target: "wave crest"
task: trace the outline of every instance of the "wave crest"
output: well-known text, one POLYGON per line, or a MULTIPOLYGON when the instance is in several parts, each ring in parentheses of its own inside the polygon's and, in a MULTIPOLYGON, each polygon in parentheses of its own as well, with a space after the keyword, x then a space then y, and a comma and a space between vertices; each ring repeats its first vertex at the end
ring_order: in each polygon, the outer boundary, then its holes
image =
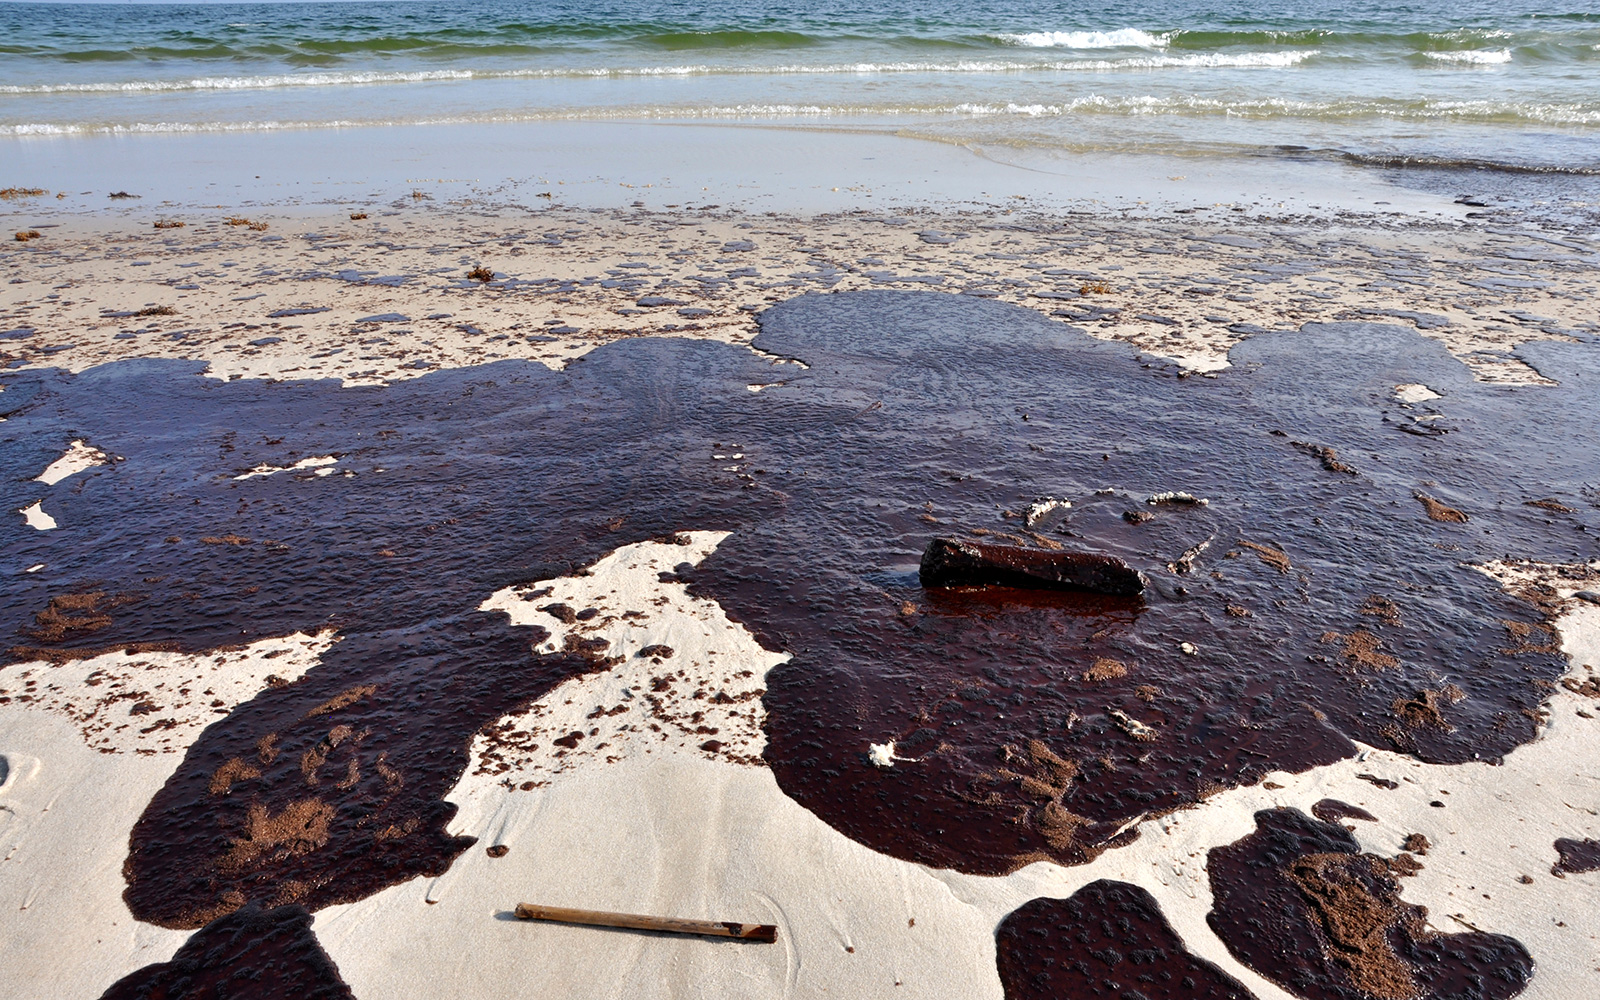
POLYGON ((1006 44, 1027 47, 1038 47, 1080 49, 1124 48, 1165 48, 1170 36, 1153 34, 1136 28, 1122 28, 1109 31, 1048 31, 1000 34, 992 36, 1006 44))
POLYGON ((1512 62, 1513 56, 1509 49, 1490 50, 1427 51, 1423 53, 1427 58, 1440 62, 1461 65, 1498 65, 1512 62))

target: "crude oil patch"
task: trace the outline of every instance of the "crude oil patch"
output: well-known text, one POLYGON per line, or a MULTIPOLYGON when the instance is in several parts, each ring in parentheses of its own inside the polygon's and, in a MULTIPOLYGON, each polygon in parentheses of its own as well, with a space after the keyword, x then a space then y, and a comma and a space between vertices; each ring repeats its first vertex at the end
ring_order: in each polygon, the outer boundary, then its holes
POLYGON ((190 938, 168 962, 151 965, 128 975, 111 986, 103 996, 105 1000, 182 1000, 215 997, 253 997, 291 1000, 352 1000, 353 994, 340 977, 336 965, 318 943, 311 929, 312 917, 302 906, 290 905, 264 911, 252 905, 218 920, 190 938))
POLYGON ((323 906, 446 867, 470 842, 443 832, 473 735, 572 677, 607 667, 603 648, 536 654, 542 632, 475 609, 497 589, 567 574, 622 545, 693 528, 734 532, 702 566, 677 573, 773 650, 794 655, 768 676, 766 759, 786 792, 852 839, 900 858, 977 873, 1005 872, 1038 857, 1078 863, 1126 837, 1135 821, 1278 769, 1300 770, 1349 755, 1352 737, 1442 763, 1497 758, 1534 735, 1536 708, 1564 667, 1542 608, 1513 598, 1469 565, 1508 554, 1566 564, 1594 557, 1597 384, 1588 346, 1540 342, 1521 353, 1561 387, 1516 391, 1479 384, 1438 345, 1398 328, 1343 323, 1241 343, 1219 379, 1192 378, 1014 306, 925 293, 865 292, 797 298, 765 314, 757 354, 727 345, 641 338, 604 346, 559 373, 522 361, 435 373, 383 388, 205 379, 191 362, 120 362, 75 375, 31 371, 8 376, 0 467, 9 510, 43 498, 61 529, 38 533, 13 514, 0 536, 17 569, 0 592, 0 628, 14 637, 12 659, 58 660, 123 647, 201 650, 332 627, 342 638, 302 680, 273 687, 208 728, 133 831, 127 900, 139 919, 193 928, 247 904, 323 906), (1116 556, 1149 581, 1140 596, 917 585, 918 557, 933 536, 1116 556), (48 488, 29 481, 80 437, 125 460, 48 488), (1394 384, 1437 385, 1446 398, 1408 407, 1393 401, 1394 384), (1330 469, 1294 441, 1332 448, 1356 473, 1330 469), (1419 493, 1467 514, 1466 521, 1430 520, 1419 493), (892 767, 873 766, 868 747, 894 741, 892 767), (337 456, 337 467, 292 470, 306 456, 337 456), (771 356, 799 358, 774 386, 771 356), (261 465, 290 471, 238 480, 261 465))
POLYGON ((1185 1000, 1201 996, 1213 1000, 1253 1000, 1249 990, 1211 963, 1191 954, 1164 918, 1154 898, 1144 889, 1122 882, 1101 879, 1082 888, 1068 899, 1034 899, 1005 917, 997 932, 997 965, 1007 1000, 1056 1000, 1060 998, 1141 997, 1147 1000, 1185 1000))
POLYGON ((1519 942, 1507 936, 1482 933, 1441 934, 1427 927, 1426 908, 1400 901, 1400 880, 1422 867, 1409 854, 1390 859, 1364 853, 1344 827, 1314 819, 1292 808, 1256 812, 1257 831, 1233 844, 1209 851, 1208 866, 1215 903, 1207 921, 1238 959, 1304 1000, 1420 1000, 1431 997, 1458 1000, 1503 1000, 1521 992, 1533 974, 1533 960, 1519 942))

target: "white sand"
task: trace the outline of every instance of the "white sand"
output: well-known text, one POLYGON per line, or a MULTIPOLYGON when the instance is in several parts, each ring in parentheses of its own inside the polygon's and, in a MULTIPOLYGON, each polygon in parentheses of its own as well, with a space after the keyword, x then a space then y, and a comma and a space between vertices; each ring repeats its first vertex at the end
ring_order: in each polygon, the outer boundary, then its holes
POLYGON ((129 832, 149 801, 182 761, 181 755, 206 725, 258 694, 271 674, 290 682, 309 669, 333 638, 298 635, 260 641, 235 652, 208 654, 114 653, 55 666, 37 662, 0 667, 0 696, 12 699, 0 707, 0 752, 6 775, 0 787, 0 913, 7 913, 0 939, 0 966, 7 1000, 93 1000, 117 979, 149 963, 166 961, 190 935, 135 922, 121 898, 129 832), (129 714, 139 704, 159 705, 159 710, 129 714))
POLYGON ((55 529, 58 525, 56 520, 49 514, 42 509, 42 500, 17 510, 23 517, 27 525, 37 530, 44 531, 55 529))
POLYGON ((334 455, 309 457, 298 461, 288 466, 274 466, 263 463, 242 474, 233 476, 233 480, 240 481, 269 476, 282 472, 289 472, 316 469, 313 475, 324 476, 331 474, 334 470, 330 467, 336 464, 338 460, 334 455))
POLYGON ((110 459, 100 450, 88 446, 81 440, 74 440, 65 453, 49 465, 35 480, 49 485, 53 485, 73 475, 99 465, 109 464, 110 459))

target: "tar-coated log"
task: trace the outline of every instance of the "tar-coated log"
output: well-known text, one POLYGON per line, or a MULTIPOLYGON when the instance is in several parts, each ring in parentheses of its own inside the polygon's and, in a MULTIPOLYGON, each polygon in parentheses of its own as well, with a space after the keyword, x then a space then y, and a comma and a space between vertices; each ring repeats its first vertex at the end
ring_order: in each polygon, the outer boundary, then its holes
POLYGON ((920 569, 920 580, 923 587, 967 586, 988 584, 1024 588, 1073 589, 1118 596, 1132 596, 1142 593, 1145 581, 1140 573, 1118 558, 1099 554, 1038 550, 1009 546, 987 545, 935 537, 923 553, 920 569))
POLYGON ((744 923, 731 921, 713 921, 650 916, 519 903, 515 908, 515 915, 520 919, 537 920, 726 938, 768 943, 776 942, 777 927, 773 925, 744 923))

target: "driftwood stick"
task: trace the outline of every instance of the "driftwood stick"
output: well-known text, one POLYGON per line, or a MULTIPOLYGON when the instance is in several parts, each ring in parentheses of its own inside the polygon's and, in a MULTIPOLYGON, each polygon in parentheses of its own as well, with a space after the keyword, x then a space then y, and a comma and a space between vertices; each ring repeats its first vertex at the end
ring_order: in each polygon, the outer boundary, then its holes
POLYGON ((650 916, 519 903, 515 908, 516 917, 526 920, 539 920, 596 926, 656 931, 669 933, 698 935, 768 943, 776 942, 776 925, 753 924, 728 921, 712 921, 650 916))

